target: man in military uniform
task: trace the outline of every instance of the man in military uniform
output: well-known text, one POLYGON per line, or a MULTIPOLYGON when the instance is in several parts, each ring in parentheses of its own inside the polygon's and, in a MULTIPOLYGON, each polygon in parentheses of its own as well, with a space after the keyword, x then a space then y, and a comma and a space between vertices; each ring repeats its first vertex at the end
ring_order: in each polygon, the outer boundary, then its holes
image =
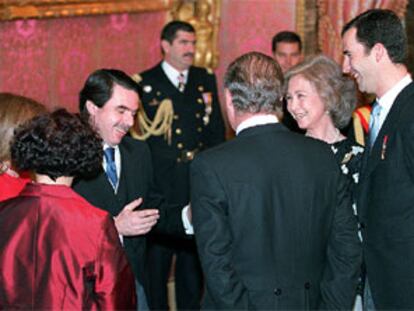
MULTIPOLYGON (((145 138, 151 149, 154 166, 156 184, 170 202, 184 205, 189 203, 189 165, 198 152, 224 141, 224 125, 218 99, 215 75, 206 69, 192 66, 195 53, 196 34, 194 28, 188 23, 180 21, 172 21, 164 27, 161 34, 161 43, 164 59, 158 65, 136 76, 141 88, 141 97, 143 108, 139 121, 141 138, 145 138)), ((202 274, 194 242, 193 240, 173 240, 168 236, 153 235, 148 255, 149 277, 149 286, 147 293, 151 309, 164 310, 168 309, 167 286, 173 255, 176 254, 175 283, 177 308, 183 310, 199 309, 202 289, 202 274)))

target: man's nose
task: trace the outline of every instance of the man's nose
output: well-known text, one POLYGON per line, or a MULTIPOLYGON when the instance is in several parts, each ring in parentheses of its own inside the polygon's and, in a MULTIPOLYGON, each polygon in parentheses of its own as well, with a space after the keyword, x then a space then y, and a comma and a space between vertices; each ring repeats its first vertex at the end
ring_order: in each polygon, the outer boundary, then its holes
POLYGON ((127 127, 132 127, 134 123, 135 119, 135 116, 134 115, 129 113, 125 113, 124 117, 124 121, 125 125, 129 126, 127 127))
POLYGON ((195 43, 193 44, 189 44, 187 48, 187 52, 195 53, 195 43))
POLYGON ((288 70, 292 65, 292 60, 291 56, 287 56, 286 61, 286 65, 288 70))
POLYGON ((345 73, 349 73, 350 71, 350 63, 347 57, 344 57, 344 59, 342 63, 342 71, 345 73))

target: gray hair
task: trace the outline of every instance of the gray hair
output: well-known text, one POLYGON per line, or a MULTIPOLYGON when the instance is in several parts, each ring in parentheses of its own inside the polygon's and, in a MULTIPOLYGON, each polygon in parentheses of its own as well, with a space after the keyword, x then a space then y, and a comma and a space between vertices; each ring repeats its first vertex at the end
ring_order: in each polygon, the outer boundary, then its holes
POLYGON ((341 67, 332 59, 324 55, 320 54, 321 55, 311 56, 307 58, 301 63, 293 67, 286 72, 284 87, 286 93, 289 82, 293 77, 300 75, 312 84, 325 106, 335 126, 339 128, 343 128, 348 125, 357 102, 357 94, 355 84, 353 80, 342 73, 341 67))
POLYGON ((254 113, 262 112, 269 113, 281 113, 282 109, 282 94, 283 75, 280 66, 273 58, 258 52, 250 52, 239 57, 230 64, 225 74, 224 80, 224 84, 232 96, 232 102, 236 111, 254 113))

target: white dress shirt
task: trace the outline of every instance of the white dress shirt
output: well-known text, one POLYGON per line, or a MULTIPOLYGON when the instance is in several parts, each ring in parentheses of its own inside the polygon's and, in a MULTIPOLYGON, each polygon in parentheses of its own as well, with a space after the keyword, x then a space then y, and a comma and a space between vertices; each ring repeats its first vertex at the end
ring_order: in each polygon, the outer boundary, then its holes
POLYGON ((161 64, 161 66, 164 72, 173 85, 177 88, 178 88, 179 80, 178 82, 178 77, 180 74, 181 73, 184 75, 184 84, 188 83, 187 82, 189 69, 188 71, 188 69, 181 72, 179 71, 169 64, 168 62, 164 61, 161 64))
POLYGON ((244 129, 260 125, 273 124, 277 123, 279 122, 278 118, 274 115, 270 114, 262 114, 260 115, 256 115, 241 122, 237 127, 236 131, 236 135, 238 135, 244 129))

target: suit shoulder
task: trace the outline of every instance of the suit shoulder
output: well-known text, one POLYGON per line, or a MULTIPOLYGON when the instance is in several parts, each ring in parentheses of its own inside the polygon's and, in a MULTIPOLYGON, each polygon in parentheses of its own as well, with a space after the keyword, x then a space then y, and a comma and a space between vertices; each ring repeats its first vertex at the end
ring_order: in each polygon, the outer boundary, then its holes
POLYGON ((145 141, 138 140, 128 136, 127 136, 125 137, 124 137, 120 145, 121 148, 126 150, 132 153, 148 153, 149 155, 150 151, 148 145, 145 141))
POLYGON ((194 73, 202 75, 214 76, 214 74, 213 70, 204 67, 192 66, 191 69, 194 73))
POLYGON ((139 74, 142 78, 143 80, 148 79, 155 76, 158 76, 160 71, 160 64, 157 64, 157 65, 146 70, 145 70, 139 74))

